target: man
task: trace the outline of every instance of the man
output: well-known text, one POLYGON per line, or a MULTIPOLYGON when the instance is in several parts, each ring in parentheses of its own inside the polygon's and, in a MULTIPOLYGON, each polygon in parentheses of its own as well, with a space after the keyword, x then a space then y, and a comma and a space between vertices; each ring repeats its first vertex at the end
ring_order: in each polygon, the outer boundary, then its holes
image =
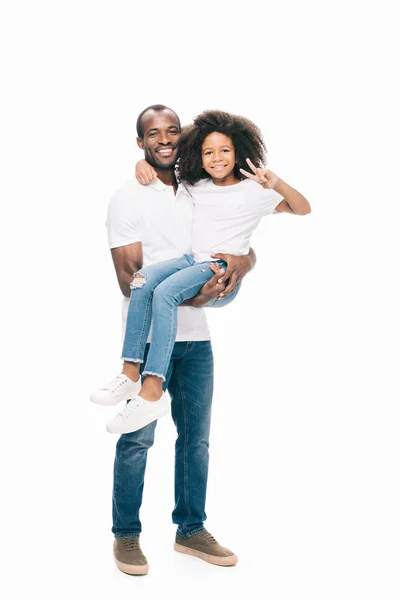
MULTIPOLYGON (((180 552, 190 554, 217 565, 226 566, 235 564, 238 560, 234 553, 220 545, 204 527, 206 493, 208 470, 208 446, 213 385, 213 359, 209 331, 202 306, 216 299, 223 290, 227 297, 219 302, 227 301, 234 288, 255 264, 255 256, 252 250, 248 256, 218 255, 227 262, 227 270, 215 274, 196 296, 179 307, 177 337, 163 390, 167 389, 171 397, 171 412, 177 431, 175 462, 175 506, 172 514, 173 522, 178 525, 174 549, 180 552)), ((109 244, 120 287, 124 297, 124 320, 126 314, 133 274, 145 266, 179 256, 190 251, 190 235, 192 220, 192 202, 185 188, 177 183, 174 170, 176 162, 181 128, 178 116, 170 109, 162 105, 154 105, 143 110, 137 121, 137 142, 147 161, 156 171, 158 179, 143 187, 131 180, 116 192, 110 203, 107 221, 109 244)), ((113 511, 114 554, 118 568, 127 574, 147 574, 149 564, 140 547, 139 538, 141 531, 139 512, 142 500, 147 451, 153 445, 156 421, 137 431, 122 435, 117 444, 114 470, 113 511)))

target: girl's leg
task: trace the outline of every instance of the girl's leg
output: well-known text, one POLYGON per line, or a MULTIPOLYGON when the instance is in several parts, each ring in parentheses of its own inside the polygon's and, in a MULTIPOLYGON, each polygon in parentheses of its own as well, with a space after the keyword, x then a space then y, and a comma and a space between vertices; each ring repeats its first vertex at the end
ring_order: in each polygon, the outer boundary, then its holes
POLYGON ((204 305, 204 308, 208 308, 210 307, 217 308, 221 308, 228 305, 229 304, 235 299, 240 290, 241 284, 241 282, 236 285, 236 286, 232 292, 232 293, 219 299, 218 298, 211 301, 208 304, 204 305))
MULTIPOLYGON (((153 318, 152 341, 143 372, 146 377, 139 395, 147 400, 154 401, 159 399, 162 393, 162 383, 165 378, 176 336, 177 326, 177 311, 179 304, 197 294, 201 288, 213 275, 208 262, 194 264, 172 275, 158 285, 154 291, 152 304, 153 318)), ((226 266, 223 261, 219 261, 222 266, 226 266)))
POLYGON ((152 301, 155 288, 163 281, 171 275, 189 266, 192 262, 189 261, 187 254, 179 258, 161 262, 142 269, 134 274, 131 286, 131 294, 127 318, 126 328, 122 354, 122 358, 124 361, 122 372, 135 382, 139 377, 139 371, 140 365, 143 361, 144 353, 152 318, 152 301))
POLYGON ((122 372, 125 377, 119 375, 103 387, 93 392, 90 397, 91 402, 103 405, 114 405, 120 402, 130 400, 138 394, 141 388, 139 373, 140 364, 143 363, 144 352, 151 322, 151 305, 154 290, 158 284, 170 275, 192 264, 194 260, 188 254, 179 258, 161 262, 142 269, 133 276, 124 343, 122 357, 124 361, 122 372))

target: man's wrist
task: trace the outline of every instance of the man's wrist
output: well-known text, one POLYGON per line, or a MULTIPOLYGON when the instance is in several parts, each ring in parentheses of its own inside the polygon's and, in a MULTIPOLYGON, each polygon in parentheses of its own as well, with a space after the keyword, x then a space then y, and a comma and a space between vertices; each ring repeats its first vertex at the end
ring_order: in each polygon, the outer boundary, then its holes
POLYGON ((198 308, 200 308, 204 306, 207 302, 203 294, 200 293, 191 299, 192 301, 192 306, 198 308))
POLYGON ((182 302, 179 306, 189 306, 198 308, 204 305, 204 304, 201 297, 200 302, 199 300, 199 293, 198 295, 192 298, 186 300, 182 302))

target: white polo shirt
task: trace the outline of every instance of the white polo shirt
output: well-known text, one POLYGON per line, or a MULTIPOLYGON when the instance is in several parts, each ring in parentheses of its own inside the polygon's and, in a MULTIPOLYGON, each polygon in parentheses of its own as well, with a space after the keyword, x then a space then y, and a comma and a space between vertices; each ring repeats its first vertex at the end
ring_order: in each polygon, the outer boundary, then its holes
MULTIPOLYGON (((142 186, 134 179, 125 183, 115 194, 110 201, 106 222, 110 249, 124 246, 141 241, 143 254, 143 267, 159 262, 179 257, 186 253, 191 253, 191 235, 193 220, 193 203, 190 195, 184 187, 180 185, 175 196, 173 186, 167 186, 159 180, 153 181, 150 185, 142 186)), ((210 335, 204 309, 186 306, 178 308, 178 327, 176 341, 195 341, 210 340, 210 335)), ((125 330, 129 299, 123 296, 122 315, 123 333, 125 330)))
POLYGON ((193 256, 197 262, 213 260, 210 255, 220 252, 236 255, 245 255, 249 252, 251 235, 263 217, 273 213, 277 205, 283 200, 283 196, 271 189, 265 189, 257 183, 249 179, 245 179, 233 185, 225 186, 215 185, 211 178, 201 180, 193 186, 186 184, 187 188, 194 200, 195 208, 191 243, 193 256))

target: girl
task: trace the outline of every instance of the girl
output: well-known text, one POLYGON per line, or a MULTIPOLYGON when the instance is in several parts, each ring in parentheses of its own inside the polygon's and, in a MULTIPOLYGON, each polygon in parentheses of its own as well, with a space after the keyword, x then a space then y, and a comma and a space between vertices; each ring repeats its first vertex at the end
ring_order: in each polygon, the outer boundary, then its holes
MULTIPOLYGON (((180 142, 179 177, 193 198, 194 210, 192 237, 192 254, 152 265, 134 274, 133 278, 122 357, 124 361, 123 373, 104 388, 92 394, 91 401, 107 405, 131 399, 124 409, 106 426, 111 433, 128 433, 139 429, 167 413, 169 409, 167 398, 162 389, 175 341, 177 326, 177 306, 196 295, 213 273, 226 266, 221 253, 240 255, 249 253, 251 235, 263 217, 276 211, 294 214, 307 214, 311 211, 308 201, 298 192, 280 179, 271 171, 262 167, 266 161, 266 148, 261 133, 254 123, 245 118, 220 111, 205 111, 194 119, 194 124, 185 129, 180 142), (153 325, 152 339, 143 374, 147 376, 142 387, 139 370, 143 359, 151 321, 153 325), (246 170, 247 165, 253 173, 246 170)), ((139 182, 147 182, 157 175, 144 160, 145 166, 138 178, 139 182)), ((237 285, 235 291, 224 299, 224 303, 232 302, 239 289, 237 285)), ((222 305, 218 300, 211 305, 222 305)))

